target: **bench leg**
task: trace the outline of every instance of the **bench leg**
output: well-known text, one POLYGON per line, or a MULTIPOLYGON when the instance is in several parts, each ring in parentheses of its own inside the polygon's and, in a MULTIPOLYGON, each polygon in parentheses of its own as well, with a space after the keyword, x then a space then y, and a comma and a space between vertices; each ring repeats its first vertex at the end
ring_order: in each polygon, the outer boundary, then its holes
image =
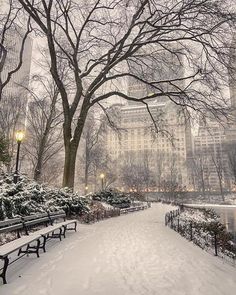
POLYGON ((60 242, 62 239, 61 240, 62 233, 62 228, 60 228, 59 236, 60 242))
POLYGON ((3 284, 7 284, 6 277, 6 273, 9 262, 9 258, 8 257, 4 257, 4 264, 2 272, 0 275, 0 278, 1 276, 3 280, 3 284))
POLYGON ((46 251, 46 247, 45 249, 47 238, 47 236, 43 236, 43 244, 42 247, 45 254, 46 251))
POLYGON ((40 239, 37 240, 36 253, 38 258, 39 258, 39 254, 40 244, 40 239))
POLYGON ((63 226, 63 233, 62 234, 64 238, 66 238, 66 234, 67 226, 65 226, 67 225, 63 226))
POLYGON ((19 257, 22 252, 22 250, 21 247, 18 251, 18 255, 19 257))
POLYGON ((76 233, 77 229, 77 222, 74 222, 74 227, 67 227, 66 225, 66 230, 70 231, 68 230, 74 230, 76 233))
POLYGON ((29 254, 31 254, 35 253, 39 259, 40 240, 39 238, 37 241, 37 245, 35 246, 30 246, 30 244, 27 245, 26 250, 22 250, 21 247, 18 252, 18 257, 21 253, 25 253, 28 257, 29 254))
POLYGON ((52 238, 59 238, 61 242, 61 236, 63 235, 62 228, 59 228, 59 233, 57 234, 53 233, 55 232, 53 231, 51 236, 49 237, 52 238))

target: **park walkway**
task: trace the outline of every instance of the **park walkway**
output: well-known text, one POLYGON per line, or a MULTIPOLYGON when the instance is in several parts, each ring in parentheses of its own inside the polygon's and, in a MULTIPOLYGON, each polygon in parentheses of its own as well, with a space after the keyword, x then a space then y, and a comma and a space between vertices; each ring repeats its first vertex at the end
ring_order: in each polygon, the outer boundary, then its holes
POLYGON ((164 214, 171 207, 155 203, 151 209, 114 218, 91 225, 79 225, 79 233, 69 233, 67 238, 61 242, 52 241, 48 243, 48 253, 42 253, 39 259, 32 257, 24 257, 9 268, 8 277, 9 285, 0 286, 0 295, 142 295, 225 295, 234 294, 236 287, 236 269, 217 258, 210 255, 178 235, 177 233, 164 226, 164 214))

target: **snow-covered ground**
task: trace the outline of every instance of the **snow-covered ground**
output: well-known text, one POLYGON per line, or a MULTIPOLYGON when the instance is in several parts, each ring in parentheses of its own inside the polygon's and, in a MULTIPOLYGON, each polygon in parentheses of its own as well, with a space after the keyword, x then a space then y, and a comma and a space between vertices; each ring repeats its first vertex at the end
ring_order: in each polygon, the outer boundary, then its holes
POLYGON ((106 295, 225 295, 234 294, 236 287, 236 268, 226 264, 220 259, 210 255, 186 240, 164 225, 164 213, 170 210, 170 206, 156 204, 150 209, 110 219, 91 225, 80 225, 78 233, 69 233, 66 239, 61 242, 52 241, 48 243, 47 253, 42 253, 40 258, 28 257, 23 258, 9 267, 8 278, 9 284, 0 287, 0 295, 106 295))

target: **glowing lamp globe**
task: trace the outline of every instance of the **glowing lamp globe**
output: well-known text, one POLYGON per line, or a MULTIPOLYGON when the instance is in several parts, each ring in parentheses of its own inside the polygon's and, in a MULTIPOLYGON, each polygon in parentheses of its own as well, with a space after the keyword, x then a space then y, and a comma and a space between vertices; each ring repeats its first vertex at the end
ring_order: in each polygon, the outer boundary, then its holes
POLYGON ((15 137, 16 137, 16 141, 19 142, 21 142, 24 138, 25 135, 23 131, 17 131, 15 137))

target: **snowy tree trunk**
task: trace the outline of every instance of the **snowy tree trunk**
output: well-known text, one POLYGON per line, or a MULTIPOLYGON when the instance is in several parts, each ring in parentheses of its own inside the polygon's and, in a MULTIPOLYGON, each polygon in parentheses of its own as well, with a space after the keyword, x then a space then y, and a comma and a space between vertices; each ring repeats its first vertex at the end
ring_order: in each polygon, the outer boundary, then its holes
POLYGON ((68 187, 73 189, 74 186, 75 170, 76 156, 78 148, 78 144, 73 143, 75 142, 65 143, 65 161, 64 165, 63 182, 63 187, 68 187))
POLYGON ((76 163, 76 157, 78 149, 79 144, 85 123, 87 115, 89 108, 88 104, 84 103, 81 109, 80 115, 78 119, 77 124, 72 137, 72 128, 71 130, 72 122, 72 117, 70 118, 66 117, 63 129, 64 135, 65 157, 64 167, 63 178, 63 187, 68 187, 72 189, 74 188, 75 169, 76 163))
POLYGON ((45 149, 47 139, 48 133, 47 135, 47 130, 46 130, 39 145, 39 151, 37 157, 37 162, 34 171, 34 180, 39 181, 41 177, 42 173, 43 165, 43 161, 45 149))

